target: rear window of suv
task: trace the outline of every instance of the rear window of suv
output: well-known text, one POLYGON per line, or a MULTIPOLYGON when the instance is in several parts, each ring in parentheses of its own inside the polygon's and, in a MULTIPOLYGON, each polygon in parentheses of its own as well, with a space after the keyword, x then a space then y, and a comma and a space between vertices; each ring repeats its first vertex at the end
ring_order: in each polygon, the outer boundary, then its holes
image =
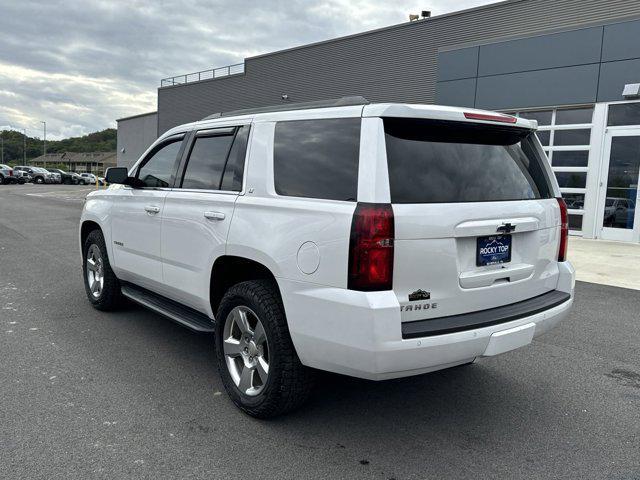
POLYGON ((552 192, 543 164, 544 160, 538 153, 534 143, 534 132, 523 128, 420 119, 384 118, 385 136, 392 203, 444 203, 506 201, 551 198, 552 192))
POLYGON ((274 148, 274 181, 276 191, 279 195, 348 201, 356 201, 357 195, 360 131, 361 118, 342 118, 338 119, 307 120, 278 122, 275 127, 274 148))

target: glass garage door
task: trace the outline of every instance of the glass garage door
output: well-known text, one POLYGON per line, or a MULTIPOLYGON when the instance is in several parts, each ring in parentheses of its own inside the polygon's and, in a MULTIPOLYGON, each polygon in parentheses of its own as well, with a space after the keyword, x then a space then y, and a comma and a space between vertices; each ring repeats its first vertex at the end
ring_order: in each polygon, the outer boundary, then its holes
POLYGON ((521 117, 538 121, 539 128, 537 134, 550 161, 558 182, 562 195, 568 206, 570 232, 574 234, 582 234, 583 219, 585 212, 585 200, 587 193, 588 160, 591 148, 591 141, 593 122, 593 105, 578 107, 521 111, 514 113, 521 117))

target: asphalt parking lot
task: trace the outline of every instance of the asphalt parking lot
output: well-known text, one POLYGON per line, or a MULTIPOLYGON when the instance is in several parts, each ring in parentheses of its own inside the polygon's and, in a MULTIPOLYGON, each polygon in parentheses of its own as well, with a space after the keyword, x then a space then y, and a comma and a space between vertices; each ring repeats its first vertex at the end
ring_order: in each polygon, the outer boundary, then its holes
POLYGON ((482 359, 478 364, 411 378, 378 383, 326 374, 322 376, 313 401, 304 409, 272 421, 258 421, 241 414, 227 398, 217 373, 211 336, 195 334, 135 305, 114 314, 95 311, 84 297, 77 241, 77 225, 84 195, 94 187, 64 186, 2 186, 0 193, 0 477, 13 479, 162 478, 197 478, 494 479, 640 479, 640 291, 583 283, 578 283, 576 306, 569 320, 528 347, 497 357, 482 359))

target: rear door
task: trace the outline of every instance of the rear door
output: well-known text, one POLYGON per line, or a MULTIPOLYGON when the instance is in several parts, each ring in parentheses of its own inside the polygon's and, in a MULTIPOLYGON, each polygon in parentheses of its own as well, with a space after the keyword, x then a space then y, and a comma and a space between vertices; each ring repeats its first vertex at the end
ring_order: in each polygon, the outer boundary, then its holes
POLYGON ((242 189, 244 168, 250 125, 233 126, 195 131, 187 149, 188 153, 175 186, 165 199, 161 236, 164 285, 168 296, 208 315, 210 308, 209 294, 211 269, 215 259, 225 254, 227 237, 232 219, 236 200, 242 189))
POLYGON ((555 289, 557 282, 560 214, 545 159, 531 130, 512 126, 422 119, 383 118, 391 200, 395 221, 395 254, 393 288, 402 306, 402 321, 408 321, 459 314, 488 309, 521 301, 555 289))

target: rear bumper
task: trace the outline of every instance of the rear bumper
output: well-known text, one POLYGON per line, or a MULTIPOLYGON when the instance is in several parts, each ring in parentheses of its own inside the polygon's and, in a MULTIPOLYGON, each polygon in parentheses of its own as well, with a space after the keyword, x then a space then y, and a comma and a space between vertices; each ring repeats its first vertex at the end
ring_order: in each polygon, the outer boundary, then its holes
POLYGON ((560 273, 557 290, 565 300, 547 308, 531 310, 532 314, 490 325, 442 334, 404 338, 398 300, 393 292, 357 292, 335 288, 330 288, 279 279, 293 343, 303 364, 315 368, 372 380, 380 380, 426 373, 470 362, 478 357, 496 355, 529 344, 533 338, 550 330, 569 314, 573 301, 575 273, 569 262, 559 264, 560 273))

